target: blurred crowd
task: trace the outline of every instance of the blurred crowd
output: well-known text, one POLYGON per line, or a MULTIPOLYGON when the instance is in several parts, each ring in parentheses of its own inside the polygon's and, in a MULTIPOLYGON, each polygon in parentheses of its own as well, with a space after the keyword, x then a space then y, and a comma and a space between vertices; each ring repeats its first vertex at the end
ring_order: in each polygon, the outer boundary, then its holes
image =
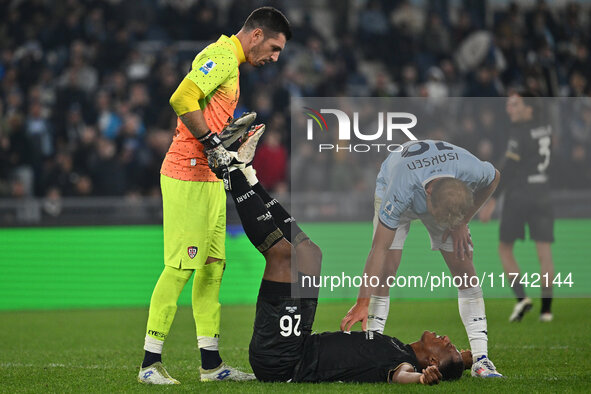
MULTIPOLYGON (((159 169, 172 137, 177 119, 167 101, 189 69, 194 55, 221 34, 235 34, 253 8, 270 4, 284 11, 291 20, 294 34, 277 64, 256 70, 247 65, 241 67, 241 97, 236 114, 253 109, 268 128, 254 164, 262 184, 276 192, 286 191, 289 184, 290 142, 290 97, 321 96, 427 97, 440 100, 449 97, 504 97, 511 88, 523 87, 548 97, 586 97, 591 95, 590 75, 591 15, 589 5, 572 2, 557 8, 540 0, 527 9, 517 3, 470 1, 425 0, 421 1, 389 0, 260 1, 252 0, 140 0, 136 1, 62 0, 0 1, 0 197, 127 196, 155 196, 159 194, 159 169)), ((563 188, 591 187, 591 106, 582 106, 579 117, 564 119, 554 138, 554 173, 569 171, 577 176, 554 176, 554 187, 563 188)), ((436 130, 424 137, 440 137, 464 146, 482 158, 498 163, 505 151, 506 133, 496 131, 499 114, 481 111, 458 121, 454 135, 439 135, 436 130)), ((351 177, 342 154, 323 158, 330 182, 319 181, 324 189, 372 188, 371 182, 352 186, 345 181, 351 177)), ((291 164, 306 169, 302 159, 291 164)))

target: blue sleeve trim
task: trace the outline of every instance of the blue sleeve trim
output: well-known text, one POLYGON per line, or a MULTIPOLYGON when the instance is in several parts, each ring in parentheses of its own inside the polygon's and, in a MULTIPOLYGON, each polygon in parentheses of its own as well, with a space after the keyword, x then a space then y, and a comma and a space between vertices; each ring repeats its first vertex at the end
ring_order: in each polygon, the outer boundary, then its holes
POLYGON ((392 227, 384 223, 381 219, 381 218, 378 217, 379 222, 385 227, 390 230, 393 231, 394 231, 398 228, 396 227, 392 227))

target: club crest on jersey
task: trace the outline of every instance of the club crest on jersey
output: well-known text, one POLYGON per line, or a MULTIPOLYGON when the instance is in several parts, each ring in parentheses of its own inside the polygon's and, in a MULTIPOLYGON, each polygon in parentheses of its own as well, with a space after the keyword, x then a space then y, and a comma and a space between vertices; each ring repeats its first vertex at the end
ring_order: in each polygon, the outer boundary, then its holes
POLYGON ((188 255, 192 260, 195 257, 198 251, 198 248, 195 246, 191 246, 187 248, 188 254, 188 255))
POLYGON ((288 306, 284 309, 290 313, 294 313, 297 310, 297 306, 288 306))
POLYGON ((208 60, 204 65, 199 68, 200 71, 205 75, 207 75, 216 65, 216 63, 211 60, 208 60))

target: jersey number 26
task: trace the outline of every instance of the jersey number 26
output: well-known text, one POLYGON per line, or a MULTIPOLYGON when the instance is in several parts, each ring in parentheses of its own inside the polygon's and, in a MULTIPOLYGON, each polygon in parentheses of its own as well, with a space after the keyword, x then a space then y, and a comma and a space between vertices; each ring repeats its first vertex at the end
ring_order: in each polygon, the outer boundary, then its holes
POLYGON ((301 315, 297 314, 295 315, 284 315, 280 318, 279 322, 280 330, 281 328, 280 334, 285 337, 288 337, 292 335, 292 333, 296 336, 300 336, 301 332, 299 327, 301 319, 301 315))

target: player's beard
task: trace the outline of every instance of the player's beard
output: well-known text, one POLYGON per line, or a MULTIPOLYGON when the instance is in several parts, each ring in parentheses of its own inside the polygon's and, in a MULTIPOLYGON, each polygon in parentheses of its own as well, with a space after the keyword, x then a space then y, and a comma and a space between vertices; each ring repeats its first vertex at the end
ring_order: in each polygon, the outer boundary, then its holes
POLYGON ((253 66, 258 67, 260 67, 267 63, 264 59, 260 58, 260 56, 262 52, 262 48, 263 44, 266 41, 262 41, 262 42, 253 47, 252 50, 253 59, 256 59, 255 65, 254 63, 253 66))

